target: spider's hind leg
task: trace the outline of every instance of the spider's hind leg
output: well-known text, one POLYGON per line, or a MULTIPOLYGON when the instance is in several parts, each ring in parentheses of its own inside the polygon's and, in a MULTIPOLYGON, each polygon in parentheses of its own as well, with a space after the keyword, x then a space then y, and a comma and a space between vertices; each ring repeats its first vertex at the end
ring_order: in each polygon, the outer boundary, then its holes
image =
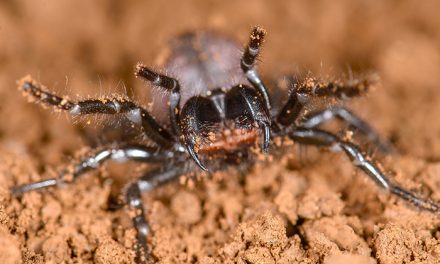
POLYGON ((159 152, 154 148, 133 145, 120 148, 114 148, 108 147, 93 153, 84 158, 77 163, 73 165, 71 173, 66 171, 56 178, 52 178, 27 184, 16 186, 11 189, 12 194, 16 196, 30 191, 42 189, 59 185, 60 184, 72 182, 87 172, 100 167, 106 160, 118 160, 122 161, 127 160, 132 160, 144 162, 159 162, 165 160, 167 156, 167 152, 159 152))
POLYGON ((360 169, 376 182, 376 184, 403 199, 413 204, 422 209, 434 212, 440 213, 440 205, 434 201, 420 197, 420 196, 399 186, 391 181, 374 161, 369 159, 355 144, 340 139, 335 135, 325 131, 316 129, 298 128, 289 134, 289 135, 293 140, 301 144, 305 144, 326 147, 335 150, 343 150, 345 154, 349 157, 353 164, 360 169))

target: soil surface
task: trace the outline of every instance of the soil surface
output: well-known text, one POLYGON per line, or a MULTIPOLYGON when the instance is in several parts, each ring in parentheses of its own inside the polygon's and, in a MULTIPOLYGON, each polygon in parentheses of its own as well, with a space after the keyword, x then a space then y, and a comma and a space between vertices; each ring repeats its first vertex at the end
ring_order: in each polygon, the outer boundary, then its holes
MULTIPOLYGON (((75 158, 108 140, 101 132, 103 128, 123 126, 118 122, 100 117, 74 119, 27 102, 16 88, 16 81, 28 73, 59 94, 66 94, 73 98, 84 98, 122 92, 146 106, 149 101, 147 86, 133 77, 133 66, 140 61, 153 66, 158 53, 174 35, 196 29, 216 29, 245 43, 252 25, 263 25, 268 32, 259 68, 266 80, 290 73, 310 73, 317 76, 338 76, 352 73, 373 72, 380 77, 380 85, 366 96, 346 104, 395 146, 396 155, 382 156, 371 146, 365 146, 381 164, 393 180, 412 190, 440 201, 440 24, 438 1, 253 1, 136 1, 2 0, 0 4, 0 158, 0 259, 2 263, 134 263, 133 247, 135 232, 125 210, 109 210, 108 199, 126 182, 146 168, 135 164, 110 164, 70 185, 44 191, 27 193, 19 199, 10 196, 9 187, 54 176, 75 158)), ((163 263, 440 263, 440 218, 433 213, 423 212, 380 189, 341 154, 310 148, 305 151, 293 145, 283 158, 269 158, 245 173, 234 168, 200 180, 182 179, 143 196, 154 235, 150 239, 155 259, 163 263)))

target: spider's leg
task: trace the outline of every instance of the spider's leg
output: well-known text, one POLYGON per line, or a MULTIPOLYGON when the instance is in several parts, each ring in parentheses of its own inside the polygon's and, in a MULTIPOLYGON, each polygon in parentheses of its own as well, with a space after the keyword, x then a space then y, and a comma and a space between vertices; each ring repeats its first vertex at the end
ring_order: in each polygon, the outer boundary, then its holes
POLYGON ((99 168, 104 162, 110 159, 118 161, 133 160, 143 162, 158 162, 163 161, 171 156, 170 152, 158 152, 157 149, 148 147, 131 145, 121 148, 107 148, 97 151, 83 159, 73 166, 73 171, 69 173, 67 172, 61 173, 58 178, 53 178, 14 187, 11 189, 12 195, 19 195, 23 193, 35 190, 42 189, 58 185, 64 183, 72 182, 85 173, 91 170, 99 168))
POLYGON ((260 52, 260 49, 266 35, 266 31, 261 27, 257 26, 252 29, 249 41, 242 56, 241 61, 241 68, 245 74, 250 83, 255 87, 264 100, 265 106, 269 111, 271 108, 270 100, 267 89, 257 71, 255 65, 260 52))
POLYGON ((138 263, 149 263, 154 261, 151 258, 151 248, 148 247, 147 242, 147 237, 150 233, 150 228, 145 216, 145 209, 142 202, 141 193, 150 191, 157 187, 175 179, 185 173, 185 171, 182 166, 173 166, 172 168, 164 171, 158 169, 148 172, 148 173, 129 185, 126 190, 125 197, 131 213, 133 224, 137 232, 136 261, 138 263))
POLYGON ((308 102, 311 97, 321 97, 343 99, 360 96, 366 93, 375 82, 375 79, 357 79, 346 81, 335 81, 323 82, 314 78, 308 78, 300 79, 292 77, 288 77, 284 80, 288 82, 287 86, 292 89, 288 100, 277 116, 278 123, 284 126, 289 126, 296 123, 297 119, 300 115, 304 107, 308 102))
POLYGON ((331 97, 341 99, 346 99, 361 96, 367 93, 371 88, 377 81, 374 75, 366 78, 359 79, 323 81, 316 78, 311 78, 309 77, 302 80, 295 80, 296 84, 295 87, 296 91, 300 93, 304 93, 308 94, 312 96, 323 97, 331 97))
POLYGON ((363 134, 384 153, 389 153, 393 152, 392 146, 387 142, 382 140, 374 129, 367 123, 357 116, 352 112, 346 108, 337 106, 324 110, 312 113, 305 116, 303 121, 300 122, 300 127, 309 128, 314 128, 319 126, 323 124, 336 118, 340 120, 345 122, 363 134))
POLYGON ((170 121, 175 135, 178 136, 180 135, 180 128, 178 124, 179 117, 180 111, 180 97, 181 99, 180 90, 180 86, 179 82, 175 79, 164 75, 159 74, 151 70, 142 64, 137 64, 135 71, 135 75, 144 79, 152 83, 152 84, 163 88, 170 92, 169 102, 170 112, 170 121))
POLYGON ((317 129, 297 128, 297 129, 289 133, 289 137, 295 141, 302 144, 307 144, 325 147, 335 150, 343 150, 353 163, 353 164, 359 168, 371 178, 381 187, 387 190, 391 193, 413 204, 422 209, 434 212, 440 212, 440 205, 432 200, 426 199, 405 189, 390 181, 390 180, 374 161, 370 160, 355 144, 340 139, 335 135, 325 131, 317 129))
POLYGON ((174 140, 172 136, 168 133, 166 129, 159 125, 155 120, 148 112, 148 111, 129 100, 118 97, 102 99, 90 99, 76 102, 63 97, 58 96, 48 91, 46 88, 29 77, 24 77, 19 83, 19 89, 23 91, 31 101, 35 101, 44 105, 49 106, 62 111, 67 111, 74 116, 78 115, 97 114, 125 114, 129 120, 142 126, 144 131, 150 139, 151 139, 161 147, 164 148, 169 148, 173 146, 174 140))

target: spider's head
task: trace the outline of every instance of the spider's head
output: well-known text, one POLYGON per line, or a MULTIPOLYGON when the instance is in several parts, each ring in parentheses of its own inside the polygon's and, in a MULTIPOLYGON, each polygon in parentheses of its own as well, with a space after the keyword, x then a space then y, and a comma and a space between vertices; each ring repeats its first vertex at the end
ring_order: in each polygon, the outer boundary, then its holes
POLYGON ((257 143, 260 135, 263 137, 261 148, 263 151, 267 151, 270 139, 270 119, 269 114, 260 96, 256 90, 245 85, 237 85, 226 92, 220 89, 214 90, 206 97, 200 96, 196 96, 189 99, 184 105, 180 114, 181 141, 186 147, 191 156, 200 168, 207 170, 200 158, 201 156, 205 160, 216 159, 221 158, 226 159, 237 156, 236 154, 246 152, 257 143))

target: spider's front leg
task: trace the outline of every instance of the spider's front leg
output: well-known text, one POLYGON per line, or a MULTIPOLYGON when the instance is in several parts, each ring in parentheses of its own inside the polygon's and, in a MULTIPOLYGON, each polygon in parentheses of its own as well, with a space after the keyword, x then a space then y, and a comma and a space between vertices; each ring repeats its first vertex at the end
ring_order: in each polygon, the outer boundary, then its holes
POLYGON ((147 110, 127 99, 125 99, 119 96, 101 99, 90 99, 76 102, 68 99, 68 98, 58 96, 48 91, 45 87, 38 83, 30 77, 24 77, 19 83, 19 89, 31 100, 46 106, 49 106, 62 111, 68 111, 72 116, 94 114, 107 114, 112 115, 119 114, 123 114, 132 122, 141 125, 147 136, 151 139, 159 146, 164 149, 170 149, 174 144, 174 140, 170 133, 168 133, 166 129, 157 123, 153 117, 149 114, 147 110))
POLYGON ((370 160, 356 145, 350 142, 342 140, 335 135, 325 131, 317 129, 298 128, 289 133, 289 137, 301 144, 306 144, 325 147, 337 150, 343 150, 345 154, 349 157, 353 164, 359 168, 371 178, 381 187, 387 190, 391 193, 413 204, 422 209, 439 213, 440 211, 440 205, 432 200, 425 199, 393 183, 377 165, 374 161, 370 160))
POLYGON ((155 188, 168 182, 173 180, 186 173, 184 164, 178 164, 163 170, 160 168, 149 172, 145 175, 129 185, 126 190, 125 197, 131 213, 133 224, 137 232, 136 258, 136 262, 140 264, 143 263, 154 263, 151 253, 151 249, 147 243, 147 237, 150 233, 150 228, 145 216, 145 209, 142 202, 141 193, 144 192, 150 192, 155 188))
POLYGON ((302 80, 295 80, 292 77, 289 83, 293 88, 288 100, 277 116, 277 122, 285 127, 292 126, 296 126, 304 128, 316 128, 332 120, 337 119, 347 124, 358 131, 376 146, 384 153, 392 153, 393 149, 391 145, 380 137, 376 131, 366 122, 345 107, 335 106, 323 110, 310 113, 306 115, 299 120, 304 109, 311 97, 322 97, 342 99, 361 95, 367 91, 374 82, 374 80, 364 79, 366 80, 353 80, 349 82, 321 82, 317 79, 309 78, 302 80))
MULTIPOLYGON (((316 78, 307 77, 301 79, 290 76, 287 76, 283 82, 287 81, 287 88, 291 89, 289 97, 283 108, 280 111, 277 116, 278 123, 286 127, 292 125, 296 125, 297 120, 304 108, 309 102, 312 97, 334 98, 340 100, 360 96, 366 93, 376 81, 375 79, 371 78, 348 80, 350 81, 322 81, 316 78)), ((336 112, 330 113, 334 116, 337 116, 336 112)), ((317 124, 315 121, 316 126, 322 123, 318 122, 317 124)), ((283 89, 280 86, 279 89, 283 89)))

